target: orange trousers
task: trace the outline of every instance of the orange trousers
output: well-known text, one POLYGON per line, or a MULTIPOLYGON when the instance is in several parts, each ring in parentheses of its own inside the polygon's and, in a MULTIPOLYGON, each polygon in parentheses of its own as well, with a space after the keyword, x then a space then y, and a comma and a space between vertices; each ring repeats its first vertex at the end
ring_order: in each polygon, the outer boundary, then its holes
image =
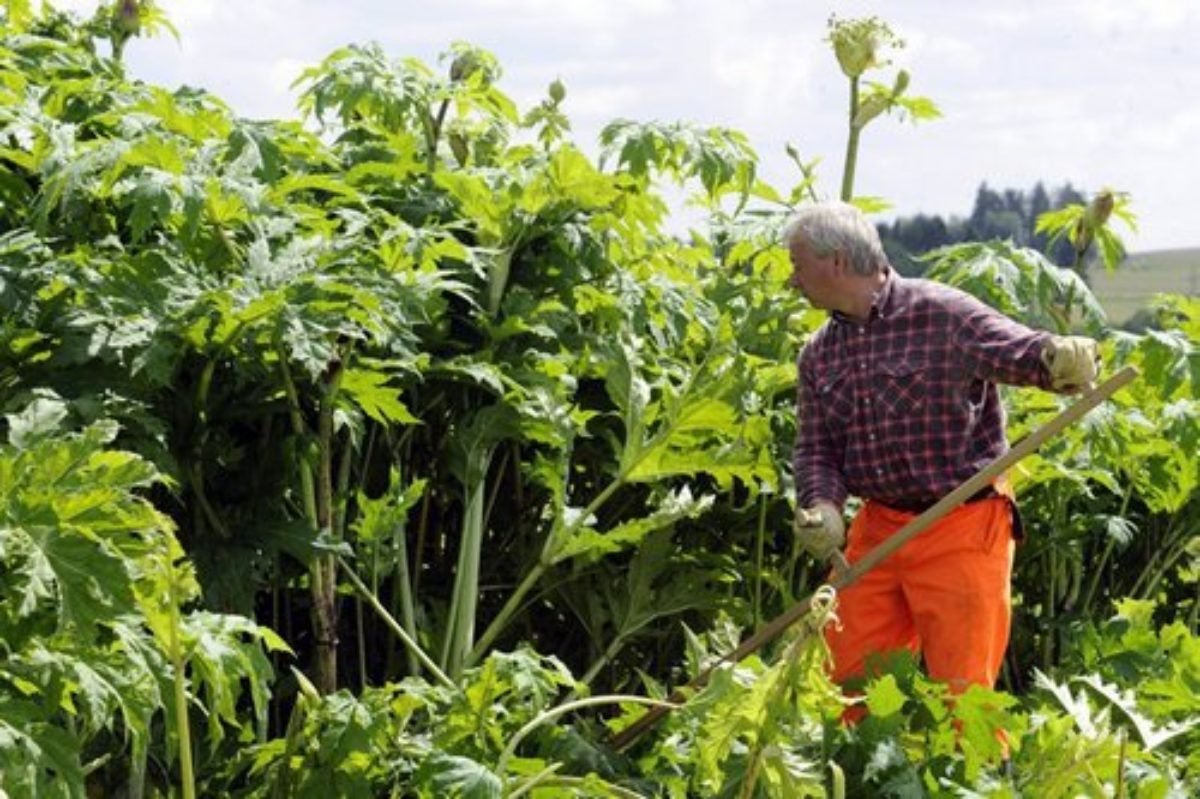
MULTIPOLYGON (((918 535, 853 584, 839 592, 839 625, 831 625, 825 632, 833 656, 833 681, 844 685, 863 676, 870 658, 903 649, 923 655, 928 676, 948 683, 952 691, 961 692, 972 683, 994 688, 1008 641, 1011 617, 1011 575, 1014 549, 1011 500, 998 495, 961 506, 918 535)), ((853 564, 915 516, 868 500, 850 525, 846 558, 853 564)))

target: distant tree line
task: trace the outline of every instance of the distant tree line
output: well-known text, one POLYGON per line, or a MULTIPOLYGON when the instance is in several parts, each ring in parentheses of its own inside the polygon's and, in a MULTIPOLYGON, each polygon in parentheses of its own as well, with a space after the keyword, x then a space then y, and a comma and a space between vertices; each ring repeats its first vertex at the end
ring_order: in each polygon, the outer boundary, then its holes
POLYGON ((1085 197, 1069 183, 1048 192, 1040 180, 1029 192, 1015 189, 994 190, 985 182, 978 188, 971 213, 968 217, 931 215, 921 213, 877 226, 892 263, 901 274, 916 275, 922 274, 926 266, 918 260, 919 256, 941 246, 968 241, 1010 239, 1017 245, 1031 247, 1043 253, 1058 265, 1073 264, 1074 254, 1070 244, 1064 239, 1049 247, 1045 236, 1034 232, 1037 217, 1047 211, 1072 203, 1085 203, 1085 197))

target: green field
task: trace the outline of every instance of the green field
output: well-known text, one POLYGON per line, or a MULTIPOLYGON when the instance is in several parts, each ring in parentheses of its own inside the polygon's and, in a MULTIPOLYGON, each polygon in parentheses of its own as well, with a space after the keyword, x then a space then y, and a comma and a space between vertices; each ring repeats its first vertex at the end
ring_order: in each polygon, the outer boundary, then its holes
POLYGON ((1127 321, 1137 310, 1147 307, 1154 294, 1171 293, 1195 296, 1200 294, 1200 248, 1187 248, 1130 254, 1115 272, 1107 273, 1102 269, 1094 268, 1090 275, 1091 285, 1115 325, 1127 321))

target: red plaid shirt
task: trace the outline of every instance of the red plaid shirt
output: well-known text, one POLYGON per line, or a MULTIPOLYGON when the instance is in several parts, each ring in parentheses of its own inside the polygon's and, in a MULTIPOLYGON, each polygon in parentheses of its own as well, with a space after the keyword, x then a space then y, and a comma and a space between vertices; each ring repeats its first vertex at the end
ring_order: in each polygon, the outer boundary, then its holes
POLYGON ((960 290, 926 280, 906 279, 891 271, 863 325, 835 312, 800 353, 794 472, 799 506, 809 506, 821 499, 841 507, 848 494, 903 506, 935 502, 1006 450, 1005 415, 995 383, 1049 387, 1049 377, 1040 357, 1047 333, 1030 330, 960 290))

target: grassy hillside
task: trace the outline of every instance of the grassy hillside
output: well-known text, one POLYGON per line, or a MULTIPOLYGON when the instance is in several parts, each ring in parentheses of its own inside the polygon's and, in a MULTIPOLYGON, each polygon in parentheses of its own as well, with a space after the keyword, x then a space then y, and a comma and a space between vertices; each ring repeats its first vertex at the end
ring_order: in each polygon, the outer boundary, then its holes
POLYGON ((1200 294, 1200 248, 1165 250, 1131 254, 1113 274, 1106 273, 1102 268, 1094 269, 1089 276, 1091 284, 1114 325, 1123 323, 1139 309, 1147 306, 1154 295, 1162 293, 1175 293, 1195 296, 1200 294))

